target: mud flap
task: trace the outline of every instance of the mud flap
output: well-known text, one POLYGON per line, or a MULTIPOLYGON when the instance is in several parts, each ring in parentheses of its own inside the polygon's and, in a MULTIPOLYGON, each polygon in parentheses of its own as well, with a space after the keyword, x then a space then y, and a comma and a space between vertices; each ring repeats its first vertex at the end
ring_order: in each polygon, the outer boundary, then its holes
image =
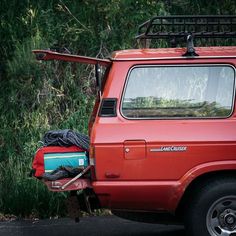
POLYGON ((67 208, 68 216, 71 218, 75 219, 75 222, 79 223, 80 222, 80 218, 82 215, 82 213, 81 213, 78 199, 76 193, 72 192, 71 191, 71 195, 65 200, 65 203, 67 208))

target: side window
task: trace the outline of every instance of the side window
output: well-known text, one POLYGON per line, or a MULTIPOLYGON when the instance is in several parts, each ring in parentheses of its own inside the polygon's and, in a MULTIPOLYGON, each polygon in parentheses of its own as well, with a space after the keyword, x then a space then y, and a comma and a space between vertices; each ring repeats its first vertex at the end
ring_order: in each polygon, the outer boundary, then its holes
POLYGON ((230 66, 211 65, 209 66, 152 66, 134 67, 130 72, 122 100, 121 110, 123 115, 128 118, 192 118, 201 118, 228 117, 232 113, 234 96, 234 90, 235 70, 230 66))

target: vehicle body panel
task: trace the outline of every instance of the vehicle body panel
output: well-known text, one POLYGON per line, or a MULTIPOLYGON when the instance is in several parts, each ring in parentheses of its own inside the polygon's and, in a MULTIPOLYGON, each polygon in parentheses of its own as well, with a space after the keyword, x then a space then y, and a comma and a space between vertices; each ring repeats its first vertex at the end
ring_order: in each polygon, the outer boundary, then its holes
MULTIPOLYGON (((165 211, 174 212, 185 190, 191 181, 197 177, 206 173, 222 170, 235 170, 236 166, 236 141, 235 137, 236 129, 236 116, 234 110, 232 115, 228 118, 217 118, 202 119, 198 118, 174 119, 128 119, 122 116, 120 110, 123 90, 130 68, 140 65, 174 65, 178 66, 185 65, 219 65, 226 64, 235 66, 236 62, 236 47, 221 50, 207 49, 202 48, 196 51, 201 51, 200 57, 190 58, 180 57, 176 59, 170 58, 157 60, 153 59, 149 60, 150 54, 154 53, 153 58, 157 57, 158 50, 131 51, 114 54, 112 66, 107 81, 102 98, 118 98, 117 117, 101 117, 97 116, 94 122, 91 134, 91 145, 95 147, 96 179, 93 183, 93 187, 95 192, 101 201, 103 206, 115 209, 123 209, 165 211), (125 147, 127 142, 141 142, 145 142, 145 150, 146 156, 143 158, 126 158, 125 147), (154 152, 150 150, 165 146, 185 147, 188 149, 183 152, 154 152), (223 55, 233 56, 228 58, 223 55)), ((171 57, 170 55, 177 57, 183 51, 180 49, 163 49, 161 56, 171 57)))

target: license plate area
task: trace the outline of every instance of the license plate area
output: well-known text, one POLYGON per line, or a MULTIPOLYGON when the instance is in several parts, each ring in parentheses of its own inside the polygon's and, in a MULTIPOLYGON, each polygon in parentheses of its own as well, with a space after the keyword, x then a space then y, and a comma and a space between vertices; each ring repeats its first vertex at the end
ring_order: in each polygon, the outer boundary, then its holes
POLYGON ((71 180, 72 179, 65 178, 67 179, 62 179, 54 181, 44 181, 44 182, 50 191, 56 192, 73 191, 82 190, 88 188, 92 188, 91 183, 92 182, 88 179, 79 179, 75 181, 68 186, 63 189, 62 190, 62 186, 63 186, 71 180))

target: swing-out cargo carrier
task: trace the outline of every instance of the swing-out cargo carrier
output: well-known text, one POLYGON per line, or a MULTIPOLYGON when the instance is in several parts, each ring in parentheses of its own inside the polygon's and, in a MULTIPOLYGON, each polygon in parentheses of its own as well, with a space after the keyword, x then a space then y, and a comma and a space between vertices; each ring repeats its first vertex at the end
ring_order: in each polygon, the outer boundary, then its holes
POLYGON ((89 211, 99 207, 111 209, 114 214, 126 218, 140 221, 153 222, 184 223, 189 235, 200 236, 212 235, 210 236, 236 235, 236 131, 235 86, 236 46, 195 47, 193 43, 202 44, 227 44, 235 45, 236 29, 236 16, 169 16, 165 17, 155 17, 139 26, 137 39, 142 48, 114 52, 109 59, 102 59, 79 56, 48 50, 34 50, 38 60, 58 60, 91 64, 95 65, 98 94, 91 117, 89 125, 90 144, 88 161, 81 172, 74 177, 45 182, 51 191, 70 191, 73 199, 77 199, 81 209, 89 211), (145 48, 160 39, 165 41, 175 48, 145 48), (99 67, 104 67, 106 71, 102 79, 99 73, 99 67))

